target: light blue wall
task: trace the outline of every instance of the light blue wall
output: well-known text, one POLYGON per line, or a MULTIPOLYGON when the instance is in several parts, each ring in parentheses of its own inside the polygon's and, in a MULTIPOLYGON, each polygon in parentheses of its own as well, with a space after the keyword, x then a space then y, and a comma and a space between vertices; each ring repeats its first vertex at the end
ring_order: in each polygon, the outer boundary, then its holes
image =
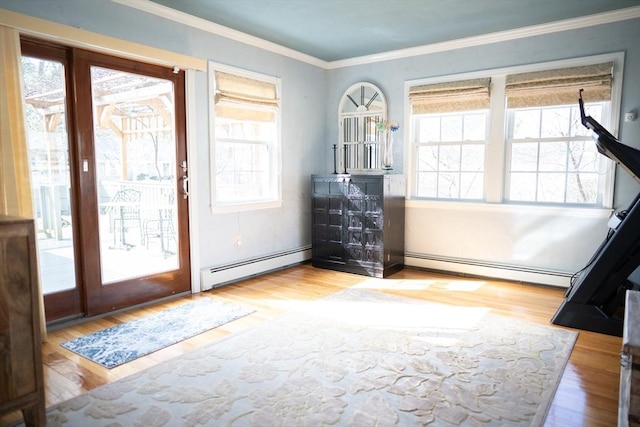
MULTIPOLYGON (((625 52, 625 63, 621 113, 633 110, 640 111, 640 19, 533 37, 401 59, 330 70, 327 111, 327 133, 337 139, 337 106, 344 90, 357 81, 371 81, 383 90, 388 101, 390 119, 402 120, 404 116, 404 81, 500 68, 615 52, 625 52)), ((636 182, 623 171, 619 171, 616 184, 615 203, 616 208, 625 207, 640 190, 636 182)), ((633 122, 624 123, 621 116, 619 136, 623 143, 640 149, 640 119, 633 122)), ((397 169, 403 170, 401 144, 396 144, 394 155, 397 169)), ((397 134, 399 140, 406 134, 404 129, 400 129, 397 134)))
MULTIPOLYGON (((197 73, 195 80, 196 131, 197 153, 191 153, 191 162, 197 162, 198 214, 198 220, 190 229, 200 237, 200 247, 196 248, 201 267, 213 267, 310 245, 310 199, 309 176, 314 173, 327 173, 333 171, 331 145, 337 142, 337 107, 343 91, 356 81, 370 81, 382 89, 389 103, 389 118, 402 122, 404 115, 404 81, 409 80, 621 51, 626 53, 621 112, 640 110, 640 20, 627 21, 552 34, 402 59, 327 70, 176 23, 106 0, 2 0, 1 7, 22 13, 151 46, 169 50, 279 77, 282 81, 283 208, 239 213, 213 215, 210 210, 210 187, 207 82, 206 73, 197 73), (237 233, 243 236, 243 245, 236 249, 234 240, 237 233)), ((409 254, 484 261, 494 264, 574 273, 588 260, 606 232, 606 219, 590 217, 568 217, 532 211, 526 213, 444 207, 412 206, 407 209, 407 250, 409 254)), ((624 208, 640 190, 640 186, 621 170, 617 175, 615 194, 615 208, 624 208)), ((640 149, 640 120, 628 123, 621 122, 619 135, 624 143, 640 149)), ((395 168, 398 172, 404 169, 401 143, 396 143, 395 168)), ((401 128, 395 140, 401 141, 406 131, 401 128)))
POLYGON ((281 97, 282 187, 283 203, 281 208, 229 214, 212 214, 210 208, 210 191, 208 99, 208 82, 206 72, 197 72, 195 92, 197 153, 190 153, 190 163, 197 162, 197 179, 198 224, 191 224, 191 232, 199 235, 201 247, 191 249, 199 251, 200 267, 209 267, 299 248, 310 244, 310 174, 325 172, 324 165, 329 154, 325 148, 326 97, 327 73, 324 69, 193 28, 106 0, 67 0, 61 1, 39 0, 2 0, 2 8, 130 41, 189 55, 281 78, 281 97), (235 235, 242 235, 242 247, 236 248, 235 235))
MULTIPOLYGON (((528 207, 419 202, 408 203, 406 214, 405 248, 409 265, 431 268, 460 268, 459 272, 481 274, 484 270, 478 264, 500 267, 510 267, 537 272, 572 273, 584 267, 608 232, 606 213, 536 209, 528 207)), ((625 55, 621 113, 640 109, 640 19, 526 38, 388 61, 358 65, 330 70, 327 103, 327 142, 332 143, 338 136, 337 105, 345 89, 356 81, 371 81, 382 89, 389 103, 389 119, 402 121, 405 116, 404 81, 450 75, 623 51, 625 55)), ((625 209, 640 191, 640 185, 618 167, 615 189, 614 204, 616 209, 625 209)), ((640 120, 625 123, 621 117, 619 136, 623 143, 640 149, 640 120)), ((402 152, 408 146, 407 141, 394 147, 395 171, 407 171, 402 152)), ((408 135, 405 125, 397 134, 399 140, 408 135)), ((327 171, 332 166, 328 160, 327 171)))

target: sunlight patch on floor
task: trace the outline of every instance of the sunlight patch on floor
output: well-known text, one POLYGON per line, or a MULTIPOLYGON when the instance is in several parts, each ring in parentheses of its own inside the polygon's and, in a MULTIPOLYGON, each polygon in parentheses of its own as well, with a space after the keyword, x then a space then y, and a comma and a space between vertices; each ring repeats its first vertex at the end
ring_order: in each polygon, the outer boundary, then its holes
POLYGON ((482 286, 486 285, 486 281, 480 281, 458 280, 453 280, 446 283, 445 289, 452 291, 456 291, 473 292, 479 290, 482 286))
POLYGON ((261 301, 268 305, 272 305, 287 312, 300 312, 330 318, 339 323, 346 323, 384 330, 402 329, 407 330, 414 329, 423 331, 428 330, 440 331, 441 339, 446 339, 448 334, 453 335, 474 328, 477 323, 492 310, 487 307, 474 307, 449 305, 416 300, 412 303, 379 302, 361 301, 334 301, 327 298, 317 300, 268 300, 261 301), (442 335, 442 331, 446 331, 447 335, 442 335))
POLYGON ((363 289, 405 290, 425 290, 437 283, 437 280, 425 280, 385 279, 371 278, 361 282, 354 286, 354 288, 363 289))
POLYGON ((310 304, 305 307, 305 311, 316 315, 327 316, 338 322, 389 330, 398 328, 406 330, 414 329, 448 331, 454 333, 458 331, 471 329, 484 317, 489 313, 490 309, 483 307, 463 307, 423 302, 412 304, 385 302, 381 303, 350 301, 341 301, 319 300, 314 304, 310 304))
POLYGON ((472 280, 450 280, 446 281, 438 280, 421 280, 399 279, 391 279, 369 278, 355 285, 354 288, 363 289, 394 290, 425 290, 431 287, 438 286, 450 291, 473 292, 478 290, 487 283, 486 281, 472 280))

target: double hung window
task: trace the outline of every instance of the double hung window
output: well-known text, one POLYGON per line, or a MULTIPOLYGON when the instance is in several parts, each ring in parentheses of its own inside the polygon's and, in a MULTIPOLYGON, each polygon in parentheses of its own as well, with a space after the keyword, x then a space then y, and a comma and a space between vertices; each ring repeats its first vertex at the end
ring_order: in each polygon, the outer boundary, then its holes
POLYGON ((241 205, 258 206, 279 201, 280 195, 279 166, 279 79, 212 64, 210 71, 212 126, 212 160, 213 174, 212 196, 214 209, 241 205))
POLYGON ((416 164, 416 196, 426 198, 459 199, 483 199, 485 152, 488 134, 489 90, 490 78, 478 79, 410 87, 409 93, 412 115, 412 131, 416 164))
POLYGON ((406 83, 407 97, 411 112, 410 155, 411 175, 410 196, 415 199, 483 201, 571 206, 611 207, 613 163, 598 153, 590 131, 581 124, 578 102, 579 90, 583 89, 586 112, 607 128, 611 125, 614 108, 612 104, 613 94, 619 93, 621 74, 614 80, 614 67, 621 68, 622 55, 614 54, 597 58, 606 60, 589 64, 589 60, 568 62, 573 66, 544 68, 544 64, 535 66, 466 74, 464 79, 448 81, 425 80, 406 83))
POLYGON ((604 169, 604 158, 598 154, 589 132, 581 123, 577 97, 580 89, 584 89, 588 114, 601 123, 604 112, 608 112, 611 98, 611 78, 612 62, 595 65, 509 75, 506 80, 507 111, 508 123, 507 146, 509 157, 506 197, 509 201, 593 205, 602 204, 603 182, 600 178, 604 169))

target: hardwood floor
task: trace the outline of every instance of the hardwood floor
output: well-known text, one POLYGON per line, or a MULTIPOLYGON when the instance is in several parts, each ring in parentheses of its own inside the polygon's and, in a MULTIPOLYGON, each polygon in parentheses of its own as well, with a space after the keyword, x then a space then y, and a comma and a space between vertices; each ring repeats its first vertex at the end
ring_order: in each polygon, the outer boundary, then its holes
MULTIPOLYGON (((447 275, 407 268, 384 280, 314 268, 308 263, 201 293, 120 313, 59 329, 49 333, 49 340, 43 347, 47 407, 141 370, 227 336, 257 325, 285 312, 299 301, 318 299, 350 286, 370 287, 374 290, 401 296, 460 306, 488 307, 494 314, 547 325, 563 299, 564 289, 447 275), (255 309, 255 313, 110 370, 89 361, 61 347, 60 343, 66 340, 169 308, 190 299, 215 298, 246 305, 255 309)), ((549 427, 592 426, 610 427, 617 424, 617 417, 621 338, 579 330, 579 337, 560 383, 545 424, 549 427)), ((0 418, 0 426, 19 418, 19 412, 0 418)))

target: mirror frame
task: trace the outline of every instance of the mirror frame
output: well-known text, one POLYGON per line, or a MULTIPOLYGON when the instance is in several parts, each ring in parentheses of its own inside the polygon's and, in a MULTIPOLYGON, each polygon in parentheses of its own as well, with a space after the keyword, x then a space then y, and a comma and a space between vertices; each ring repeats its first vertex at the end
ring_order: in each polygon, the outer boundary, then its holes
POLYGON ((344 173, 375 171, 381 170, 382 164, 383 136, 376 123, 387 121, 387 103, 384 94, 379 87, 369 82, 362 81, 353 84, 342 95, 338 109, 338 136, 337 155, 338 161, 337 172, 344 173))

